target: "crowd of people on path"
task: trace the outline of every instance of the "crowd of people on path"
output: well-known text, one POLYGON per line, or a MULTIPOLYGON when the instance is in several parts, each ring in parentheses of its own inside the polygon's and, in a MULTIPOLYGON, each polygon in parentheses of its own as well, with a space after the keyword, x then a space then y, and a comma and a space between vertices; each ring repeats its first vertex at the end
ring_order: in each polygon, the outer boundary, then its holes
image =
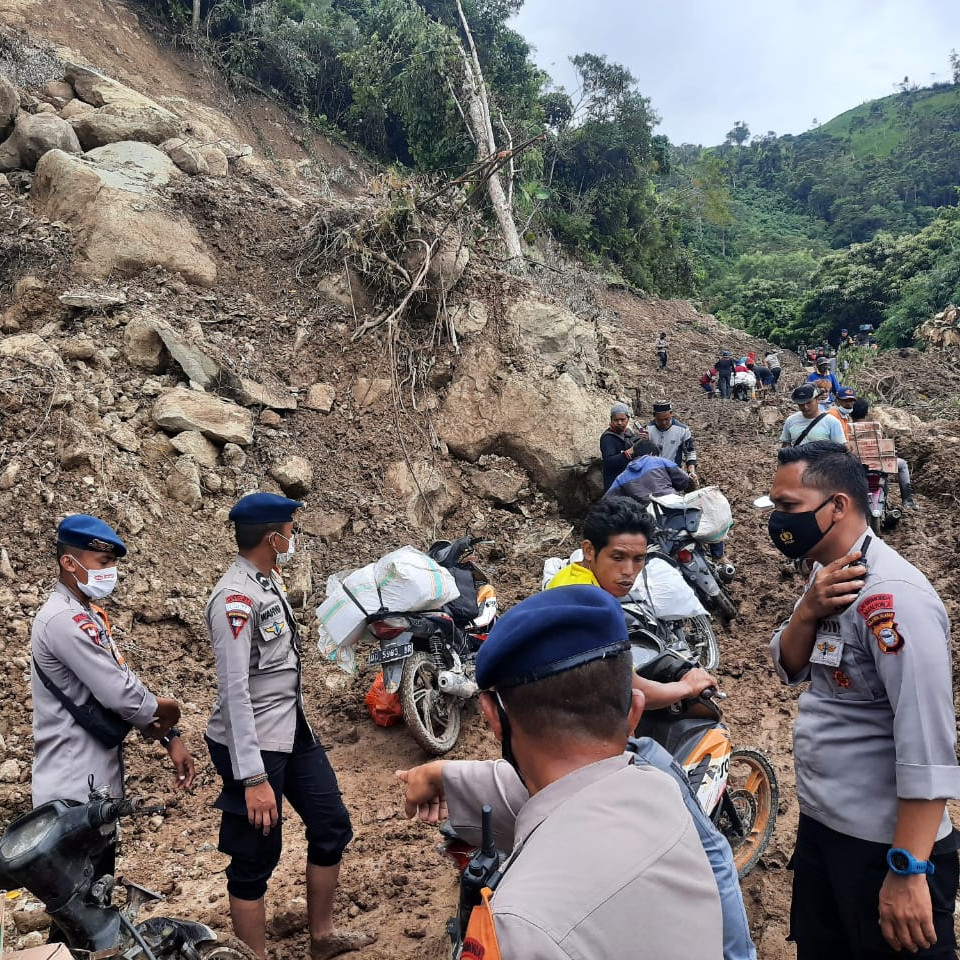
MULTIPOLYGON (((496 843, 508 856, 470 921, 463 956, 492 960, 558 960, 572 957, 757 960, 730 847, 700 807, 683 771, 658 743, 632 735, 643 712, 695 696, 718 682, 704 670, 692 670, 676 684, 659 684, 636 676, 620 602, 643 569, 653 529, 644 507, 654 497, 689 490, 700 482, 692 430, 661 400, 646 423, 632 424, 630 407, 616 403, 600 440, 604 494, 583 523, 582 561, 562 570, 543 592, 517 603, 496 622, 475 659, 481 711, 502 751, 500 760, 439 760, 398 772, 406 814, 432 823, 447 818, 461 839, 478 840, 481 807, 491 804, 496 843)), ((769 641, 773 668, 785 685, 810 684, 800 697, 793 748, 800 818, 794 851, 790 933, 799 959, 957 956, 953 917, 960 879, 959 838, 945 804, 960 797, 949 622, 939 595, 920 571, 870 532, 865 470, 845 446, 853 422, 868 416, 865 402, 820 365, 790 396, 798 409, 784 421, 770 492, 769 541, 786 559, 805 562, 808 576, 792 612, 769 641)), ((303 503, 266 492, 244 496, 230 512, 238 556, 211 590, 205 613, 217 696, 203 737, 220 785, 218 847, 229 859, 225 880, 233 929, 260 959, 266 957, 265 894, 283 850, 284 798, 305 824, 307 918, 312 960, 324 960, 372 944, 376 932, 335 928, 333 916, 341 862, 352 837, 350 816, 328 759, 307 719, 302 682, 302 635, 278 571, 295 554, 295 515, 303 503)), ((177 790, 191 790, 197 766, 178 728, 180 704, 152 694, 123 659, 102 603, 115 589, 127 545, 104 520, 79 513, 61 521, 56 536, 57 585, 35 618, 31 635, 34 742, 33 802, 87 798, 88 778, 122 797, 124 786, 123 745, 106 746, 70 703, 112 712, 167 750, 177 790)), ((739 363, 724 350, 708 378, 723 400, 732 397, 739 365, 774 392, 782 370, 776 353, 739 363)), ((900 476, 904 503, 912 502, 909 473, 900 476)), ((113 874, 113 849, 95 869, 113 874)))
POLYGON ((734 359, 729 350, 723 350, 714 365, 702 374, 699 381, 702 389, 708 398, 733 399, 744 401, 775 394, 782 369, 779 355, 771 350, 765 355, 762 363, 758 363, 755 353, 750 353, 738 359, 734 359))

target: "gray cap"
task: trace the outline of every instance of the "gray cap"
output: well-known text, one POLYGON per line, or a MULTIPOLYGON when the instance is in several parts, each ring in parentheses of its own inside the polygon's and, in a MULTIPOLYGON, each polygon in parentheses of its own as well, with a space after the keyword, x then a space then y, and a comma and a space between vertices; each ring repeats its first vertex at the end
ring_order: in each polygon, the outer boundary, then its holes
POLYGON ((622 414, 631 415, 631 409, 626 403, 619 402, 612 405, 610 411, 610 418, 622 414))

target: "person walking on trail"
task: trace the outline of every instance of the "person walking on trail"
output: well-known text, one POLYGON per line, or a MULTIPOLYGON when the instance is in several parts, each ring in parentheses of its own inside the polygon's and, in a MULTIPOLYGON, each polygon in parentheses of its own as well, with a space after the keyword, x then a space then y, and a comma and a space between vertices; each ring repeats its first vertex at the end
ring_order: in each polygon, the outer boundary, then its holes
POLYGON ((723 350, 720 356, 714 366, 718 373, 718 386, 721 399, 729 399, 731 391, 731 383, 735 366, 735 362, 731 355, 729 350, 723 350))
POLYGON ((601 435, 600 443, 603 477, 603 488, 605 492, 631 460, 633 453, 633 446, 638 438, 638 434, 629 427, 631 412, 630 407, 624 403, 615 403, 610 410, 610 425, 601 435))
POLYGON ((847 441, 853 440, 852 414, 854 405, 857 399, 857 393, 853 387, 842 386, 837 390, 835 402, 828 411, 829 415, 836 417, 841 424, 847 441))
POLYGON ((304 823, 307 843, 306 894, 311 958, 323 960, 367 946, 376 936, 333 928, 333 907, 342 856, 353 835, 349 815, 341 798, 335 774, 305 715, 301 677, 301 635, 276 568, 294 553, 293 518, 303 503, 269 493, 256 493, 244 497, 230 510, 239 556, 215 585, 204 613, 216 660, 218 694, 206 732, 207 746, 223 787, 215 805, 221 812, 219 850, 232 859, 225 872, 234 933, 262 959, 265 954, 265 891, 282 852, 282 801, 285 796, 304 823))
POLYGON ((829 393, 822 397, 827 410, 835 399, 836 394, 840 387, 840 385, 831 369, 831 360, 825 357, 820 357, 816 363, 816 368, 814 372, 810 373, 807 379, 807 383, 816 383, 819 381, 827 381, 829 384, 829 393))
POLYGON ((633 459, 605 493, 603 497, 628 496, 645 506, 649 504, 651 499, 689 491, 695 487, 695 480, 672 460, 656 455, 656 449, 653 444, 647 441, 638 441, 635 445, 633 459))
MULTIPOLYGON (((913 496, 912 481, 909 467, 905 459, 898 457, 897 462, 898 484, 900 491, 902 504, 905 509, 919 513, 920 509, 913 496)), ((869 402, 863 398, 857 398, 851 408, 851 422, 856 423, 866 420, 869 411, 869 402)))
POLYGON ((819 408, 819 392, 814 384, 808 383, 796 388, 791 395, 791 399, 798 407, 798 412, 787 416, 783 426, 780 439, 782 447, 796 446, 821 440, 828 440, 842 444, 846 441, 845 432, 838 418, 830 415, 819 408))
POLYGON ((769 370, 773 381, 771 389, 776 392, 779 379, 782 372, 782 368, 779 356, 776 352, 771 351, 766 354, 764 360, 765 364, 769 370))
POLYGON ((666 369, 668 360, 667 351, 667 341, 665 332, 661 331, 655 343, 655 348, 659 361, 660 369, 666 369))
POLYGON ((801 696, 793 735, 800 818, 794 854, 790 938, 796 942, 798 960, 840 957, 856 960, 907 956, 955 958, 954 910, 958 891, 958 837, 946 809, 946 800, 960 798, 949 620, 940 598, 924 575, 868 529, 868 490, 861 463, 841 445, 822 442, 779 451, 779 465, 769 494, 775 508, 768 523, 773 544, 790 559, 813 561, 812 571, 790 618, 772 635, 771 650, 775 669, 785 685, 811 684, 801 696))
POLYGON ((697 457, 692 433, 687 426, 673 416, 670 401, 661 401, 653 403, 653 418, 638 433, 639 439, 648 441, 653 444, 655 451, 658 455, 674 462, 677 466, 684 467, 691 478, 697 480, 697 457))
POLYGON ((628 739, 643 711, 643 694, 632 686, 633 669, 623 612, 614 597, 592 586, 568 586, 542 592, 520 602, 497 621, 476 657, 481 710, 502 748, 503 759, 486 761, 434 761, 396 774, 405 787, 405 815, 433 822, 447 815, 458 836, 470 843, 478 841, 482 804, 492 805, 496 847, 511 851, 492 890, 474 910, 466 935, 464 956, 532 960, 584 957, 631 960, 641 955, 666 960, 719 960, 723 954, 723 927, 717 884, 677 781, 628 750, 628 739))
POLYGON ((56 798, 87 802, 91 774, 95 787, 107 786, 112 797, 124 796, 123 726, 137 728, 146 739, 159 739, 173 762, 176 789, 189 789, 193 783, 196 767, 175 726, 181 714, 177 700, 155 696, 130 669, 114 639, 108 615, 97 602, 110 596, 118 582, 117 561, 127 555, 127 547, 113 528, 100 519, 83 513, 66 517, 58 526, 56 555, 59 576, 54 589, 35 617, 31 632, 34 751, 32 794, 34 807, 56 798), (100 722, 92 725, 88 713, 78 710, 93 705, 100 722))

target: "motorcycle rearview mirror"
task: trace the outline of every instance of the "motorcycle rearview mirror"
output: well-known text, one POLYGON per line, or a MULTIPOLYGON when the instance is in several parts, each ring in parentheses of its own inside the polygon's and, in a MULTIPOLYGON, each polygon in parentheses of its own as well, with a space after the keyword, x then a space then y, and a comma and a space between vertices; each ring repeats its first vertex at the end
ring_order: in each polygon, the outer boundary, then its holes
POLYGON ((764 495, 753 500, 753 507, 756 509, 770 509, 774 507, 774 504, 769 495, 764 495))

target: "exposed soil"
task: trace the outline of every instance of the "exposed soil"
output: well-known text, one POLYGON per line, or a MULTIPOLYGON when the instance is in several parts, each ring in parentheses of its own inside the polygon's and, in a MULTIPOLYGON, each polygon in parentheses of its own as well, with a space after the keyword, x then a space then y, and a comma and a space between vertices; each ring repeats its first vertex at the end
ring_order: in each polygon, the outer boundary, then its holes
MULTIPOLYGON (((7 487, 0 479, 0 540, 15 573, 0 608, 8 628, 0 642, 5 678, 0 727, 6 757, 21 764, 20 782, 0 784, 2 823, 29 806, 30 716, 28 628, 53 579, 52 529, 66 511, 98 512, 116 522, 132 549, 113 608, 128 661, 156 692, 182 701, 184 738, 197 755, 200 773, 192 795, 173 796, 160 748, 133 741, 128 751, 129 792, 163 797, 169 808, 161 824, 134 822, 124 834, 122 872, 170 897, 162 910, 228 929, 223 858, 216 850, 218 815, 211 807, 219 785, 201 740, 216 684, 201 615, 206 594, 232 555, 224 515, 238 495, 262 483, 280 453, 295 452, 309 459, 317 476, 297 565, 309 562, 314 588, 301 618, 312 636, 312 611, 331 572, 367 562, 406 542, 425 547, 430 536, 383 485, 384 465, 404 459, 400 436, 415 460, 442 462, 448 475, 458 477, 460 466, 429 445, 432 400, 395 422, 389 398, 364 410, 349 394, 356 378, 389 376, 382 345, 370 337, 353 345, 351 308, 320 293, 296 273, 295 253, 302 226, 330 183, 298 182, 295 193, 309 201, 306 211, 259 179, 237 177, 212 185, 190 180, 176 199, 216 252, 221 278, 210 293, 158 274, 122 284, 130 304, 112 313, 73 312, 54 297, 69 283, 68 240, 59 228, 33 220, 25 195, 0 196, 0 283, 35 274, 46 284, 18 313, 20 327, 62 344, 85 334, 97 345, 94 357, 68 361, 65 375, 0 359, 0 478, 15 463, 19 471, 7 487), (175 371, 149 378, 128 365, 122 352, 124 323, 146 309, 199 326, 224 360, 253 376, 277 379, 296 391, 320 381, 337 386, 337 403, 329 416, 300 407, 274 425, 259 423, 245 468, 221 469, 201 508, 192 513, 164 499, 164 480, 173 456, 149 422, 155 391, 179 381, 175 371), (63 444, 77 424, 95 424, 110 413, 134 428, 144 443, 138 454, 120 452, 99 433, 94 457, 74 468, 63 465, 63 444), (309 533, 337 511, 348 518, 336 537, 309 533)), ((543 284, 596 322, 607 343, 605 361, 646 413, 655 399, 668 398, 696 436, 702 481, 719 485, 733 503, 736 522, 728 553, 740 571, 734 587, 741 614, 720 640, 725 711, 735 744, 760 748, 772 759, 780 781, 781 801, 776 835, 760 865, 743 884, 759 955, 766 960, 794 957, 785 937, 789 900, 789 859, 797 821, 790 736, 797 694, 778 685, 766 649, 773 627, 789 613, 801 583, 768 542, 764 516, 750 507, 771 481, 777 445, 776 430, 761 426, 754 404, 706 400, 697 381, 724 346, 737 353, 766 346, 681 303, 641 299, 577 276, 543 284), (669 367, 659 372, 652 343, 661 329, 669 336, 669 367)), ((403 819, 394 770, 426 760, 403 727, 375 728, 362 702, 372 674, 349 677, 321 660, 310 641, 304 654, 308 715, 328 749, 354 823, 355 837, 344 862, 336 910, 344 926, 377 931, 380 941, 356 956, 375 960, 440 957, 444 947, 444 922, 456 902, 455 870, 438 854, 435 830, 403 819)), ((257 100, 238 105, 218 80, 184 56, 146 39, 126 5, 92 0, 70 5, 8 0, 1 8, 4 21, 71 48, 148 95, 175 97, 227 112, 252 143, 261 134, 278 158, 303 159, 302 135, 276 106, 257 100)), ((535 490, 520 504, 505 509, 465 493, 445 521, 443 533, 488 533, 496 540, 487 568, 506 606, 537 590, 544 558, 572 550, 578 517, 564 515, 552 499, 535 490)), ((921 512, 890 533, 889 542, 929 576, 954 618, 960 611, 956 456, 945 456, 943 436, 924 429, 901 445, 913 465, 921 512)), ((288 814, 284 855, 268 894, 269 941, 275 960, 307 956, 303 868, 306 847, 295 814, 288 814)), ((460 295, 487 299, 493 324, 502 319, 505 293, 513 283, 474 263, 460 295)), ((499 750, 472 707, 453 758, 492 757, 499 750)), ((951 417, 951 397, 921 356, 909 356, 909 384, 943 401, 935 416, 951 417)), ((328 171, 357 162, 338 147, 316 140, 310 149, 328 171)), ((796 358, 782 351, 781 397, 804 376, 796 358)), ((10 304, 11 290, 0 287, 0 309, 10 304)))

